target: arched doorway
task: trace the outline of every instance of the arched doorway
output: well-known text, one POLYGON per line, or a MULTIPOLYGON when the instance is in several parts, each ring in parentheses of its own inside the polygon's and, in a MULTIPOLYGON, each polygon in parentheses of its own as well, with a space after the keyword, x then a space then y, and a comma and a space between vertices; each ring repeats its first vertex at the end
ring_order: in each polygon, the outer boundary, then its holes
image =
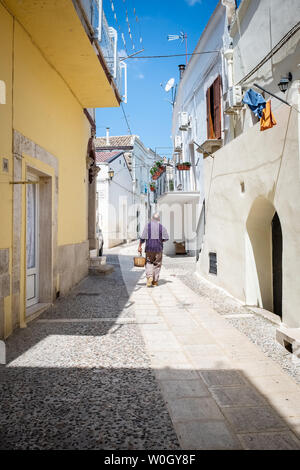
POLYGON ((246 302, 248 305, 257 306, 273 312, 282 317, 282 259, 283 243, 281 226, 279 217, 273 204, 263 197, 260 197, 255 200, 249 213, 246 225, 247 230, 246 235, 246 268, 245 281, 246 287, 245 292, 246 302))

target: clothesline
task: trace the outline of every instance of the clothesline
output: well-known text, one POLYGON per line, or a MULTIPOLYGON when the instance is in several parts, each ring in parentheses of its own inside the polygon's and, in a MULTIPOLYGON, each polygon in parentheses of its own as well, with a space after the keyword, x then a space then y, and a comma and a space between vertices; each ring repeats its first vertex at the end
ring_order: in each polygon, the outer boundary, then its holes
POLYGON ((294 105, 292 105, 286 101, 269 91, 259 85, 255 83, 254 82, 253 86, 263 91, 271 96, 287 105, 295 110, 299 113, 300 113, 300 109, 299 111, 294 105))

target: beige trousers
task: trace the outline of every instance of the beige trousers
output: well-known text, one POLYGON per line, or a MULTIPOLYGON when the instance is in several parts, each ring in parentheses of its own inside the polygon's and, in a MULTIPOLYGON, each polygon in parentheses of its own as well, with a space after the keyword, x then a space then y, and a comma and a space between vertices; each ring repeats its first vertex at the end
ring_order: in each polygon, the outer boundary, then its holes
POLYGON ((146 266, 145 264, 146 276, 147 278, 152 277, 153 281, 157 282, 159 279, 160 272, 162 264, 162 252, 157 253, 151 252, 146 252, 146 266))

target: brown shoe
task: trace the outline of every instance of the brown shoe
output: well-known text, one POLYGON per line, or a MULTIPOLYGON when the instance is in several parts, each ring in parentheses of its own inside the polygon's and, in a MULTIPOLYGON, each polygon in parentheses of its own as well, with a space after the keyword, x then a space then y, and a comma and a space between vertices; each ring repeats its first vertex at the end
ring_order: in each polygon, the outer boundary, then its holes
POLYGON ((154 286, 158 286, 158 281, 153 281, 152 284, 154 286))
POLYGON ((154 278, 150 277, 148 278, 147 279, 147 287, 151 287, 153 284, 153 279, 154 278))

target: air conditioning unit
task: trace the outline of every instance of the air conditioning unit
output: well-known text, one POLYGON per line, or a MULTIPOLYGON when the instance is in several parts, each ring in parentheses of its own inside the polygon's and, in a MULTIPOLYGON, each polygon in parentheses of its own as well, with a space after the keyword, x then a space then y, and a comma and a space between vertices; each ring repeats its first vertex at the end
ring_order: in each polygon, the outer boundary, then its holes
POLYGON ((180 135, 176 135, 175 138, 175 143, 174 150, 177 152, 181 152, 182 148, 182 139, 180 135))
POLYGON ((180 112, 179 115, 179 128, 181 131, 185 131, 188 130, 190 122, 189 114, 186 112, 180 112))
POLYGON ((234 86, 230 87, 227 93, 227 98, 225 106, 225 113, 228 114, 234 114, 238 111, 237 110, 242 108, 243 107, 242 98, 242 87, 237 85, 238 86, 234 86))

